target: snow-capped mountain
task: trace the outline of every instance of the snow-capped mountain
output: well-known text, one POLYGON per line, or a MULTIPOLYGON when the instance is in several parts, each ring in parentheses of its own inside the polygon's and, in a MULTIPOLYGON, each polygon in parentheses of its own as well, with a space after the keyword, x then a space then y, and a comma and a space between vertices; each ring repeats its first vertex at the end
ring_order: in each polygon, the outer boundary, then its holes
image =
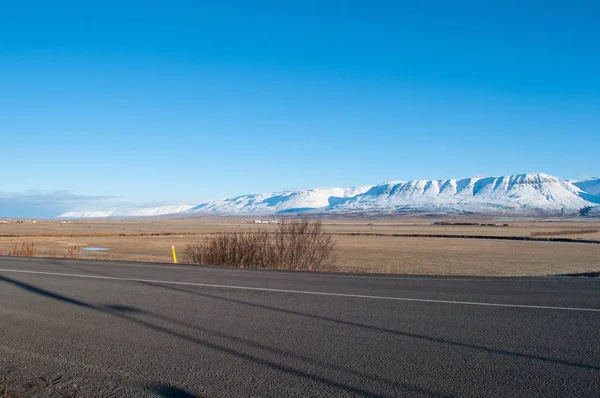
POLYGON ((219 200, 202 204, 195 207, 189 210, 190 213, 211 214, 264 214, 290 212, 296 212, 326 208, 342 202, 346 199, 350 198, 368 191, 372 187, 367 186, 363 187, 347 188, 312 189, 264 194, 254 194, 219 200))
POLYGON ((66 212, 59 215, 58 218, 97 218, 120 217, 147 217, 171 214, 183 212, 193 207, 190 205, 168 205, 166 206, 138 208, 115 209, 99 211, 76 211, 66 212))
POLYGON ((390 182, 373 186, 349 188, 319 188, 261 194, 252 194, 212 201, 195 206, 165 206, 152 208, 124 209, 113 209, 106 211, 67 212, 59 216, 65 218, 144 217, 171 214, 184 216, 205 215, 259 215, 309 212, 326 214, 371 213, 412 213, 467 214, 519 216, 600 216, 600 178, 572 182, 542 173, 531 173, 508 176, 438 180, 422 180, 390 182))
POLYGON ((582 208, 600 205, 600 200, 567 181, 542 173, 525 174, 497 177, 438 180, 423 180, 390 182, 370 187, 343 189, 316 189, 276 193, 247 195, 205 203, 188 210, 187 213, 204 214, 273 214, 311 211, 325 213, 371 212, 389 213, 408 212, 424 213, 465 213, 517 215, 577 215, 582 208))
POLYGON ((585 214, 585 215, 589 217, 600 217, 600 206, 596 206, 592 208, 585 214))
POLYGON ((589 194, 600 197, 600 177, 595 177, 593 178, 584 180, 574 181, 573 184, 574 185, 581 189, 589 194))
POLYGON ((506 213, 525 214, 537 213, 574 214, 584 207, 594 205, 596 199, 571 183, 543 173, 536 173, 497 177, 438 180, 423 180, 389 183, 376 186, 364 193, 339 204, 331 209, 337 211, 370 211, 405 212, 409 211, 450 213, 465 212, 500 214, 506 213))

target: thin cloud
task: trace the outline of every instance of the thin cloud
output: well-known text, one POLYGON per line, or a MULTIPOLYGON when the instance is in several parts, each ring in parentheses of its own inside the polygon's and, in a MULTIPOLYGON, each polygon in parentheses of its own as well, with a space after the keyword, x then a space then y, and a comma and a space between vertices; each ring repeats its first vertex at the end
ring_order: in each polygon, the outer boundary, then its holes
POLYGON ((70 210, 75 207, 84 207, 101 205, 105 205, 109 202, 118 198, 110 196, 98 196, 77 194, 71 191, 54 191, 46 192, 34 190, 21 192, 0 192, 0 217, 11 217, 52 218, 63 212, 70 210))

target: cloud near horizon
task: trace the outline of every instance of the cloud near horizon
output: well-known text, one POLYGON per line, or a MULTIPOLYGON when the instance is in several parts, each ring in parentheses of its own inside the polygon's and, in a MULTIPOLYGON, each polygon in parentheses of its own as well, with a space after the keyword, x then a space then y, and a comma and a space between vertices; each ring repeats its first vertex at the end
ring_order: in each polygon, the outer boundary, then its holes
POLYGON ((70 191, 53 191, 47 192, 35 190, 30 190, 21 192, 0 192, 0 217, 15 218, 23 217, 32 218, 54 218, 63 212, 101 206, 106 207, 114 204, 118 197, 106 196, 81 195, 70 191))

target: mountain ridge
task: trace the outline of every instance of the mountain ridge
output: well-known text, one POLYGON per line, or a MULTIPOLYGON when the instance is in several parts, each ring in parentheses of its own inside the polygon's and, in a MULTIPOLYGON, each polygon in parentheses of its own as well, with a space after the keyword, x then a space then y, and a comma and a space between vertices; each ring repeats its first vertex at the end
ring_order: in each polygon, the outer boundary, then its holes
MULTIPOLYGON (((235 215, 242 216, 299 213, 330 214, 374 213, 419 213, 501 215, 508 216, 577 216, 581 214, 595 215, 600 213, 600 178, 572 182, 543 173, 527 173, 504 176, 463 178, 459 179, 394 181, 376 185, 347 188, 316 188, 267 193, 249 194, 202 203, 196 206, 173 208, 172 214, 164 205, 162 211, 156 211, 150 208, 127 212, 116 211, 105 217, 127 217, 175 214, 186 216, 219 215, 235 215)), ((102 212, 81 212, 81 218, 97 217, 102 212)), ((63 218, 79 218, 77 212, 67 212, 59 216, 63 218)))
POLYGON ((193 207, 192 205, 163 205, 165 206, 116 209, 104 210, 97 210, 87 211, 83 210, 79 211, 71 211, 60 214, 57 218, 98 218, 121 217, 149 217, 181 213, 193 207))
POLYGON ((574 181, 573 184, 589 194, 596 196, 600 196, 600 177, 595 177, 588 179, 584 180, 574 181))

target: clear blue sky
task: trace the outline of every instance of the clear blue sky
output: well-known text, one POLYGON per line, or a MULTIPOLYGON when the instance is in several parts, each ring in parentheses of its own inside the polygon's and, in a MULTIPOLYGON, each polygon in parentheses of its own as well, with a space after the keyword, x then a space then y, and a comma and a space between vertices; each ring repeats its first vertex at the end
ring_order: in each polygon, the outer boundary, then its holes
POLYGON ((112 196, 135 202, 173 201, 189 203, 246 193, 298 188, 373 184, 389 180, 432 179, 542 171, 569 179, 600 174, 600 4, 595 1, 235 1, 22 1, 5 2, 0 10, 0 142, 1 192, 16 194, 28 190, 71 191, 79 195, 112 196))

